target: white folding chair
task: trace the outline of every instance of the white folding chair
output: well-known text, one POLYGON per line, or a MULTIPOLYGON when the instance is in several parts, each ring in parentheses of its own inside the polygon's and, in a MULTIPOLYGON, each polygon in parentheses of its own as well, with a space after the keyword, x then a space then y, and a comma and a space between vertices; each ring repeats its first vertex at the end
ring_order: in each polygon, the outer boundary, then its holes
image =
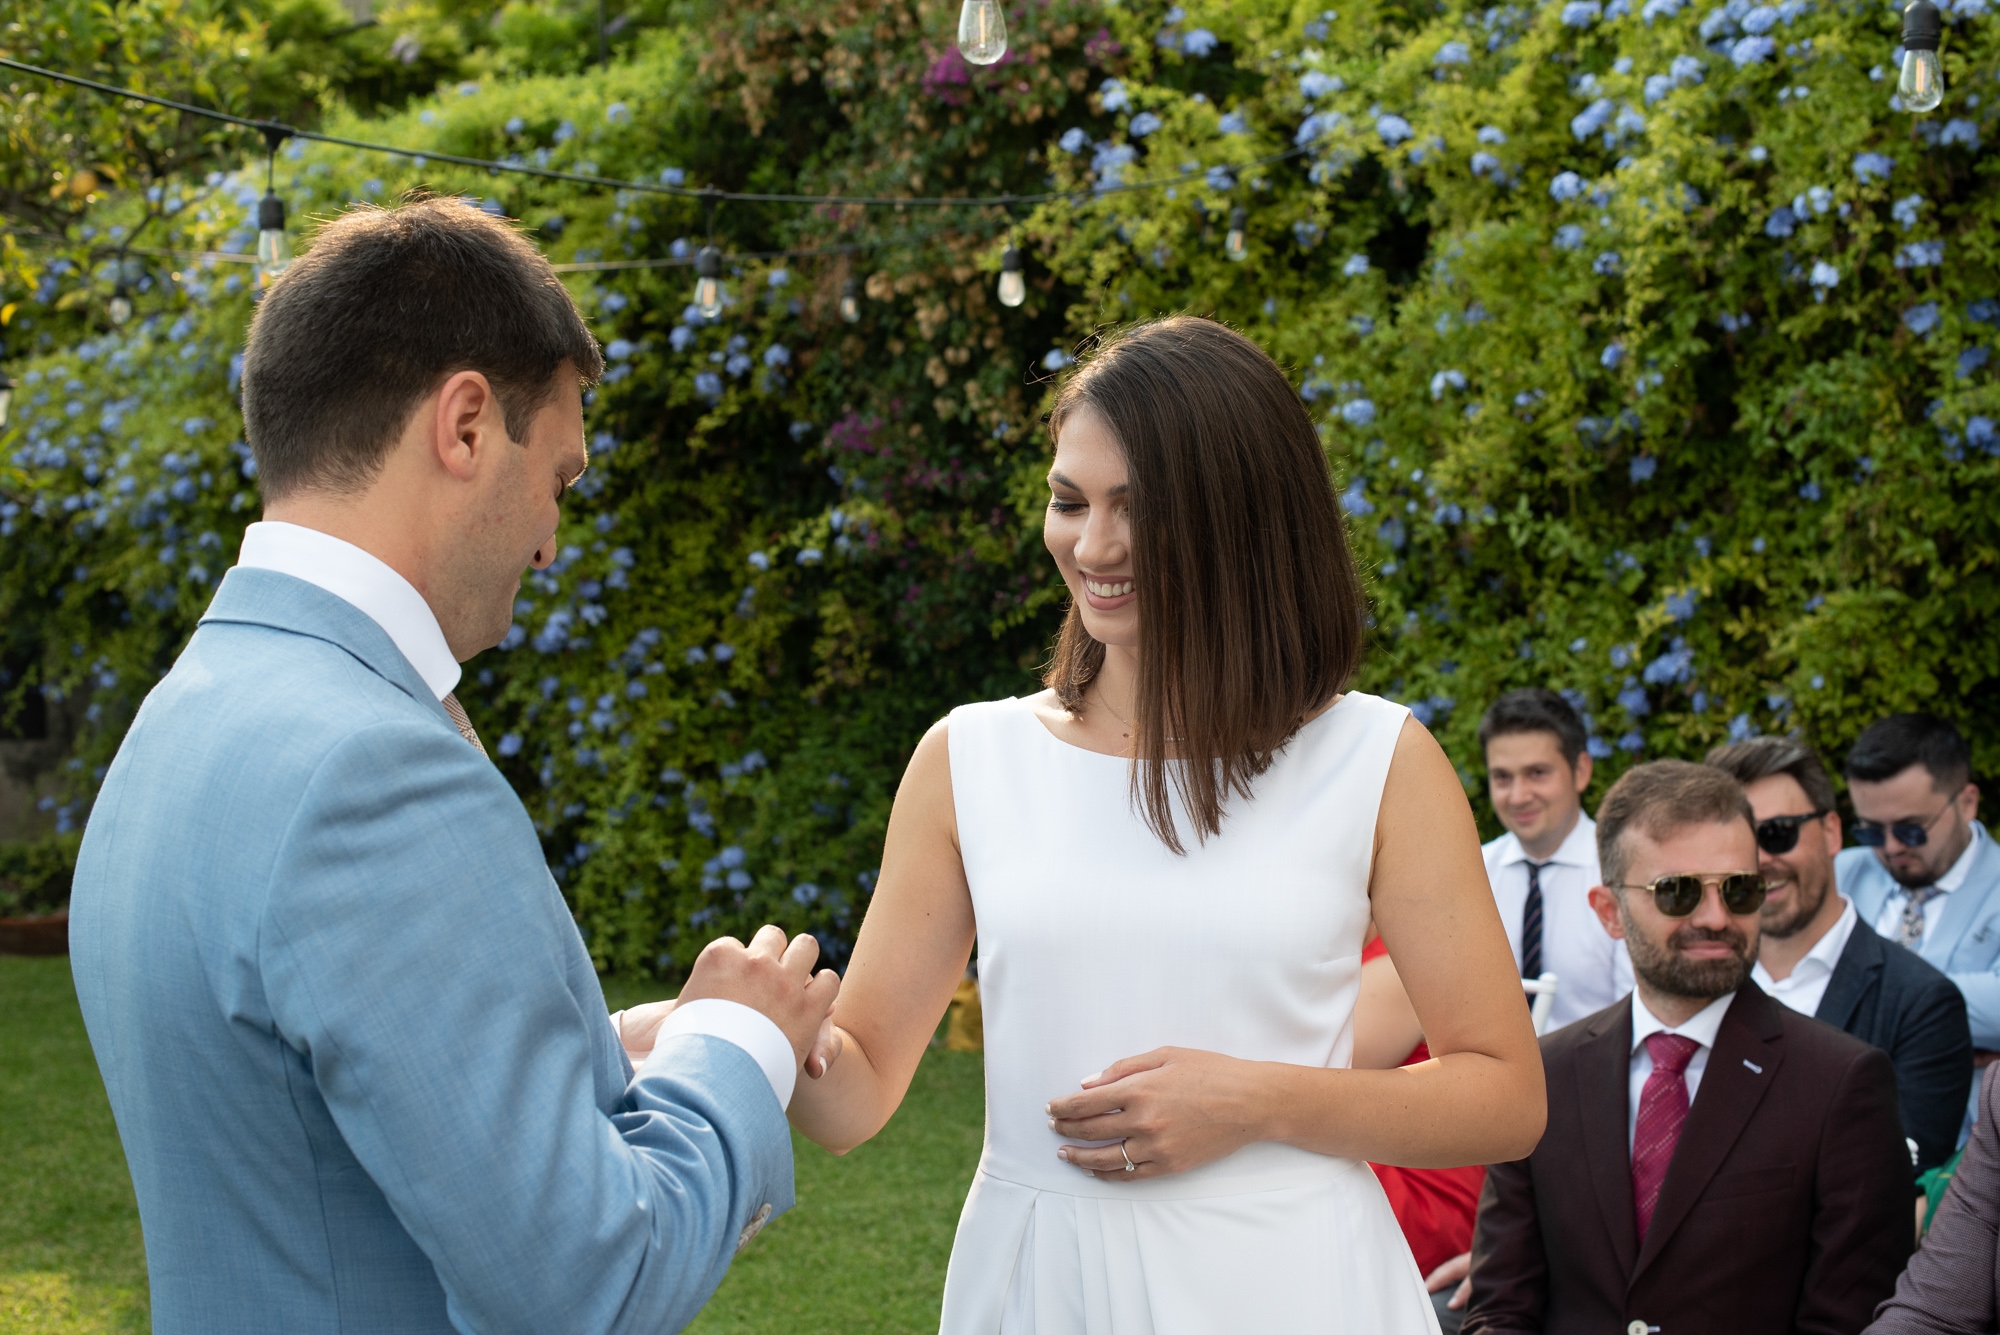
POLYGON ((1537 978, 1522 978, 1522 985, 1525 993, 1533 998, 1531 1006, 1531 1018, 1535 1034, 1540 1037, 1546 1032, 1558 989, 1558 976, 1551 972, 1544 972, 1537 978))

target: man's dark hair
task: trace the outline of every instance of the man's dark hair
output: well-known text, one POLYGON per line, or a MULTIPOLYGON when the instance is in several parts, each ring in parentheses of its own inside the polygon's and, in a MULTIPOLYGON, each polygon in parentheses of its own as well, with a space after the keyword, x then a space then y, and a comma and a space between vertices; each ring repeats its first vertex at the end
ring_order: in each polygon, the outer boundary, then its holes
POLYGON ((1539 687, 1513 690, 1500 696, 1486 711, 1480 722, 1477 735, 1482 753, 1493 737, 1520 733, 1545 732, 1554 735, 1567 763, 1573 770, 1587 743, 1586 729, 1577 711, 1556 691, 1539 687))
POLYGON ((1836 809, 1836 794, 1830 777, 1814 750, 1795 736, 1761 736, 1741 742, 1716 747, 1707 754, 1705 763, 1725 771, 1745 787, 1761 779, 1781 774, 1794 778, 1817 812, 1830 812, 1836 809))
POLYGON ((1956 728, 1947 721, 1927 712, 1893 714, 1869 726, 1858 738, 1846 757, 1846 772, 1850 781, 1877 782, 1888 780, 1913 765, 1921 764, 1931 777, 1934 789, 1941 793, 1954 792, 1963 787, 1970 779, 1970 755, 1968 746, 1956 728))
POLYGON ((349 493, 372 481, 418 403, 450 375, 467 369, 485 374, 495 391, 509 435, 518 442, 559 388, 558 372, 567 362, 584 383, 594 382, 604 366, 598 345, 552 267, 513 226, 455 198, 418 200, 393 208, 359 206, 323 226, 308 251, 287 269, 259 303, 244 356, 243 405, 246 432, 266 502, 303 489, 349 493))
POLYGON ((1629 863, 1621 836, 1632 827, 1656 842, 1687 826, 1741 820, 1754 829, 1754 814, 1739 782, 1720 767, 1677 760, 1662 760, 1641 764, 1627 771, 1609 790, 1598 810, 1596 833, 1601 873, 1608 887, 1624 884, 1629 863))

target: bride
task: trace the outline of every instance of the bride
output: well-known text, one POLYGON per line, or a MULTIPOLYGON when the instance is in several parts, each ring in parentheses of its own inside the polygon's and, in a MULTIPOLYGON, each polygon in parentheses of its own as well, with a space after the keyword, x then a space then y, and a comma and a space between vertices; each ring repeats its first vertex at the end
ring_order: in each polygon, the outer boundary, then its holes
POLYGON ((789 1112, 800 1132, 838 1154, 874 1136, 896 1109, 977 942, 986 1039, 987 1139, 950 1260, 941 1323, 946 1335, 1204 1335, 1221 1330, 1435 1332, 1431 1303, 1369 1162, 1427 1168, 1523 1158, 1545 1125, 1541 1062, 1459 779, 1435 740, 1398 704, 1344 689, 1362 652, 1364 603, 1314 426, 1280 371, 1254 344, 1215 322, 1175 316, 1114 337, 1073 373, 1056 398, 1045 540, 1073 599, 1040 695, 960 707, 916 748, 892 812, 880 879, 834 1012, 836 1060, 821 1079, 801 1082, 789 1112), (1396 1070, 1349 1070, 1364 932, 1372 916, 1393 952, 1433 1058, 1396 1070))

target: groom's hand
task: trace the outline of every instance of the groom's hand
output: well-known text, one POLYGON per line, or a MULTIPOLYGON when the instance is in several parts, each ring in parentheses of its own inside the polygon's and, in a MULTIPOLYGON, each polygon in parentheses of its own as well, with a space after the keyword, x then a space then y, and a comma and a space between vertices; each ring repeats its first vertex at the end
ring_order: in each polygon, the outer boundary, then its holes
POLYGON ((682 1003, 707 998, 730 1000, 752 1007, 772 1020, 785 1034, 802 1066, 820 1038, 841 984, 833 970, 812 971, 820 950, 814 936, 802 934, 787 943, 782 929, 768 924, 759 930, 747 947, 732 937, 719 938, 704 948, 680 994, 682 1003))

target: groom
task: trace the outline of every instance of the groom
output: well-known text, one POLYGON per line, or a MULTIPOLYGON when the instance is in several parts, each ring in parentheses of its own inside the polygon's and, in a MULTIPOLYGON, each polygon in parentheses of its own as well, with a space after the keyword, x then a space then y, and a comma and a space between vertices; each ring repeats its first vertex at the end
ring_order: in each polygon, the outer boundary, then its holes
POLYGON ((839 986, 833 973, 812 974, 816 945, 766 927, 749 946, 719 940, 700 957, 671 1016, 627 1014, 623 1045, 524 807, 491 763, 453 693, 462 661, 499 642, 523 574, 554 559, 560 497, 584 469, 581 390, 603 367, 596 344, 548 263, 506 225, 452 199, 342 216, 263 298, 244 357, 244 415, 266 505, 182 656, 140 710, 97 799, 76 869, 71 925, 74 978, 135 1183, 149 1258, 153 1329, 159 1333, 658 1332, 683 1327, 715 1290, 734 1252, 794 1198, 785 1105, 839 986))

